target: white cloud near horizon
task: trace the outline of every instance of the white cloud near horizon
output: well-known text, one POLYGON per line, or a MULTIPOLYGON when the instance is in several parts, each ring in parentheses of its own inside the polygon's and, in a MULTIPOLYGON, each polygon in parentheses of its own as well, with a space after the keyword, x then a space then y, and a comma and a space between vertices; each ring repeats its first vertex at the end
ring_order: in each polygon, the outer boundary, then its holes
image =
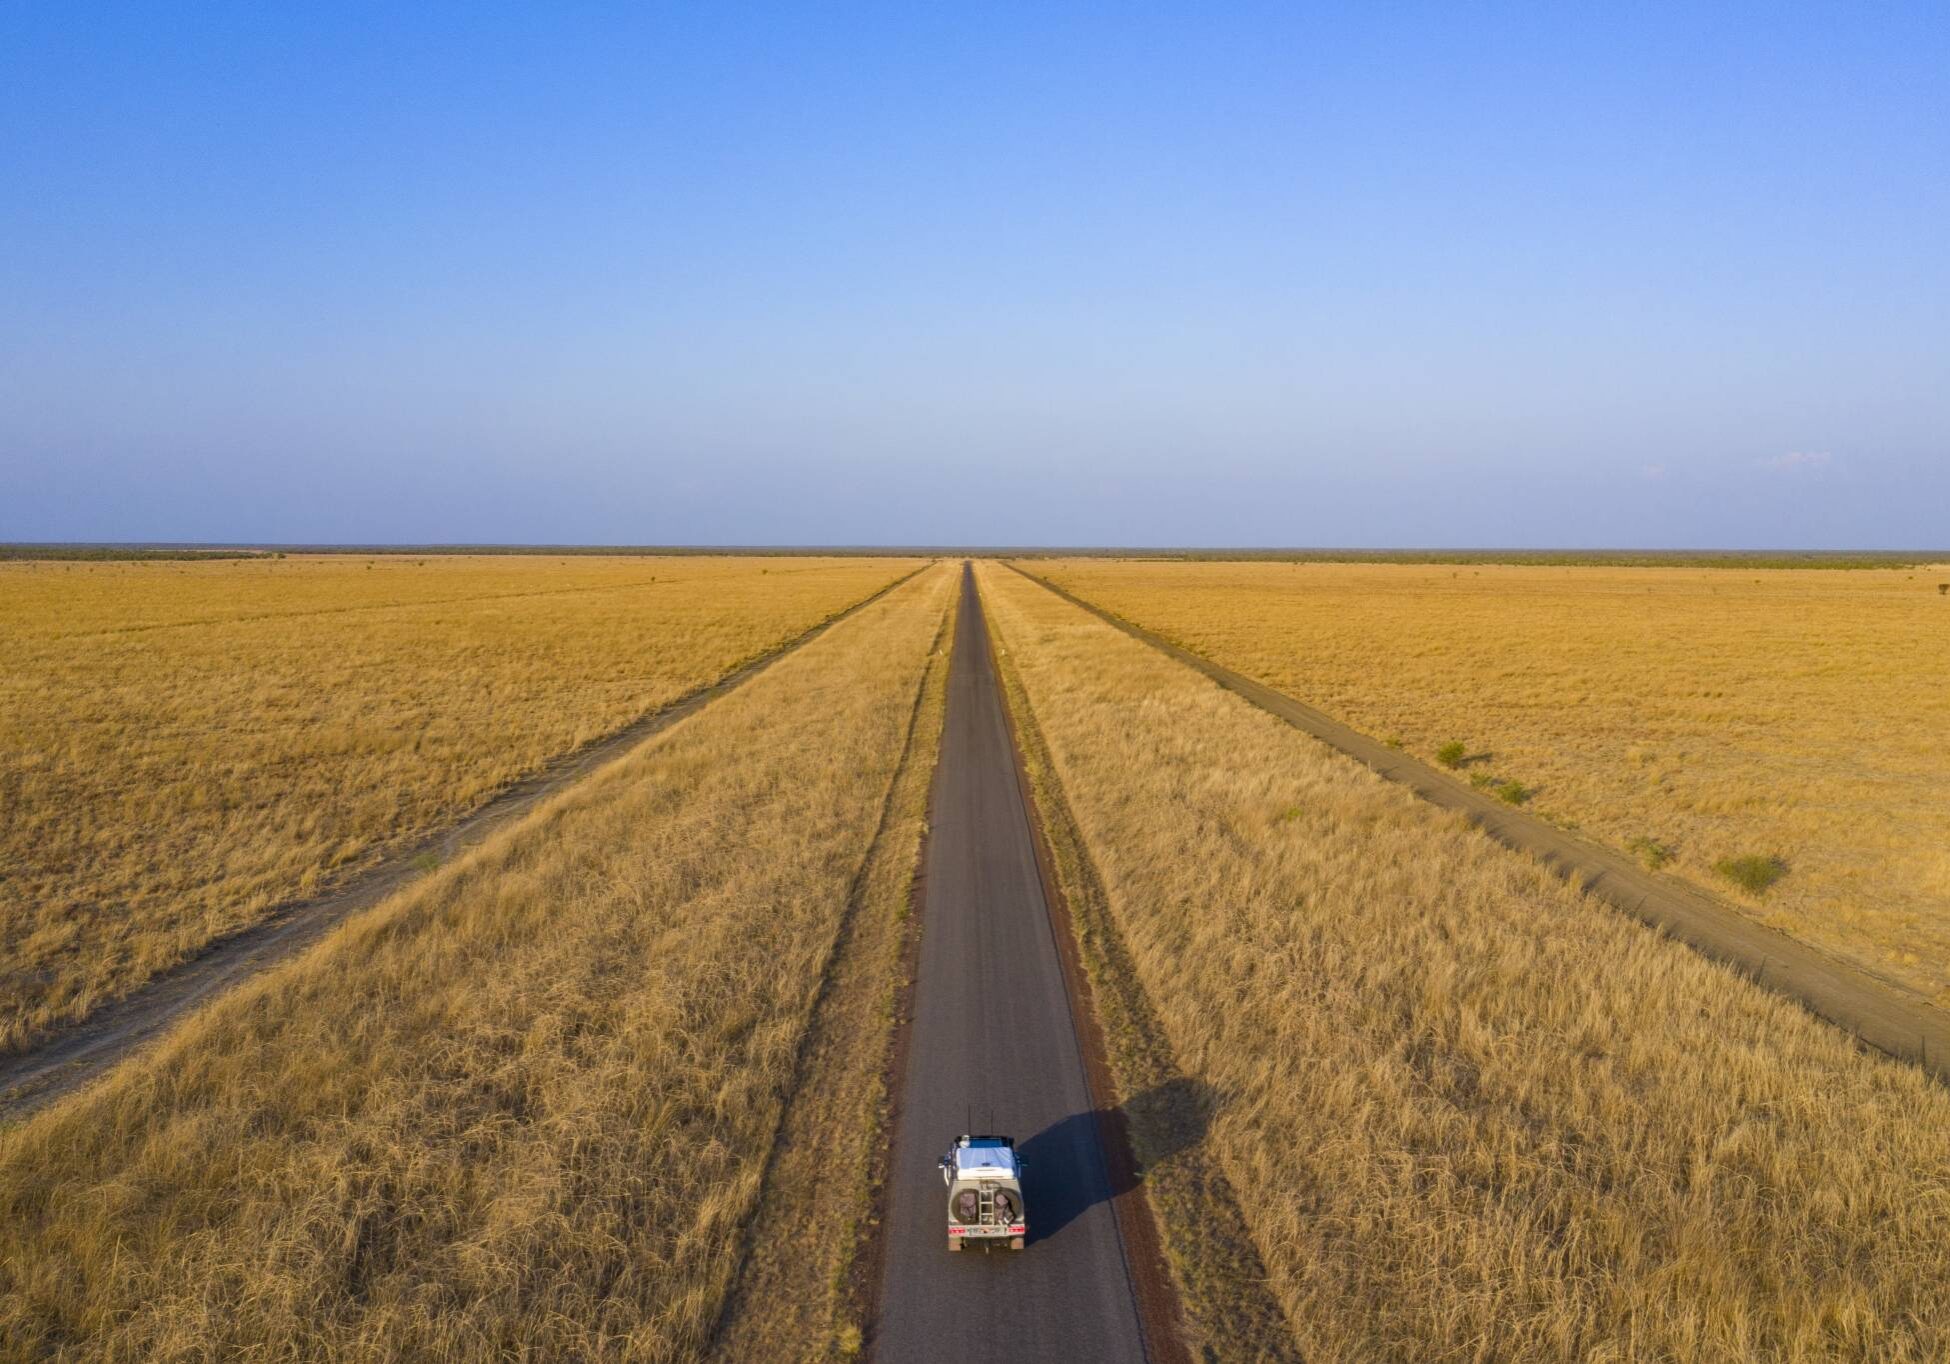
POLYGON ((1775 473, 1791 473, 1799 471, 1824 469, 1834 464, 1832 453, 1827 451, 1794 451, 1778 455, 1762 457, 1756 461, 1759 467, 1775 473))

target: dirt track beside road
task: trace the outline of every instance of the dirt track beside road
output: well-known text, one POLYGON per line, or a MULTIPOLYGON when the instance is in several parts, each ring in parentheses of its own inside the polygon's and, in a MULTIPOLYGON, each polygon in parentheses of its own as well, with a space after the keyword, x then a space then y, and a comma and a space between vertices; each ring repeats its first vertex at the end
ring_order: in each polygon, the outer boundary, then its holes
POLYGON ((1456 811, 1501 844, 1533 856, 1568 881, 1713 959, 1734 967, 1882 1052, 1917 1064, 1936 1079, 1950 1084, 1950 1017, 1896 985, 1832 958, 1755 921, 1687 884, 1648 871, 1629 858, 1586 841, 1453 778, 1273 688, 1202 657, 1013 563, 1008 566, 1060 597, 1208 677, 1220 685, 1439 807, 1456 811))
POLYGON ((567 755, 507 788, 457 822, 361 872, 328 894, 286 904, 261 922, 220 941, 128 995, 27 1050, 0 1058, 0 1121, 20 1118, 87 1084, 202 1005, 304 949, 350 915, 376 905, 424 873, 429 863, 443 864, 521 819, 543 802, 759 675, 773 664, 910 580, 926 567, 904 575, 733 672, 567 755))

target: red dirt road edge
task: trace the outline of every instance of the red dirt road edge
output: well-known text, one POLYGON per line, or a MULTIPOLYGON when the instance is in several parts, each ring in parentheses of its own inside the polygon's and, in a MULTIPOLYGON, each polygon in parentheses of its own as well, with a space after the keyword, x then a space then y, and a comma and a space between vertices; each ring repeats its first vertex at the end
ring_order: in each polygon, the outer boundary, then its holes
POLYGON ((1189 650, 1010 561, 1005 565, 1065 601, 1207 677, 1225 689, 1439 807, 1458 812, 1499 844, 1528 854, 1569 883, 1711 959, 1729 967, 1851 1034, 1859 1044, 1916 1065, 1939 1082, 1950 1084, 1950 1016, 1899 987, 1752 920, 1699 888, 1646 871, 1630 858, 1587 841, 1448 778, 1427 765, 1267 685, 1189 650))
MULTIPOLYGON (((1106 1039, 1095 1009, 1090 980, 1083 964, 1068 902, 1059 887, 1042 811, 1026 768, 1017 720, 998 672, 995 681, 1002 698, 1017 783, 1028 815, 1035 860, 1065 985, 1073 1025, 1082 1055, 1098 1140, 1114 1193, 1111 1203, 1148 1356, 1153 1364, 1192 1364, 1182 1325, 1184 1319, 1158 1227, 1129 1138, 1128 1120, 1119 1102, 1106 1039)), ((984 615, 992 658, 1003 656, 984 615)))

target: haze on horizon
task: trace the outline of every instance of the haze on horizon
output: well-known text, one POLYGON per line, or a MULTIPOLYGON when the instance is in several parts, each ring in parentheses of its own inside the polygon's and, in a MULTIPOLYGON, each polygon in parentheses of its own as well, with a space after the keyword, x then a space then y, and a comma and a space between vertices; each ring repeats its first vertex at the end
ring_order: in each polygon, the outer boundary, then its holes
POLYGON ((1064 7, 536 7, 10 6, 0 15, 0 540, 418 542, 1928 548, 1950 540, 1950 13, 1919 3, 1631 8, 1064 7))

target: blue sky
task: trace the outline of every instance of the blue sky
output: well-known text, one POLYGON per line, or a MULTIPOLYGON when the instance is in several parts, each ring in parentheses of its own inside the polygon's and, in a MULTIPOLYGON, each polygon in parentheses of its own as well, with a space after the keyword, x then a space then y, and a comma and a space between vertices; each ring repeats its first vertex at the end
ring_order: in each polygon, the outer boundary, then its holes
POLYGON ((1379 6, 54 5, 0 7, 0 539, 841 543, 1938 547, 1950 542, 1950 16, 1942 5, 1379 6))

